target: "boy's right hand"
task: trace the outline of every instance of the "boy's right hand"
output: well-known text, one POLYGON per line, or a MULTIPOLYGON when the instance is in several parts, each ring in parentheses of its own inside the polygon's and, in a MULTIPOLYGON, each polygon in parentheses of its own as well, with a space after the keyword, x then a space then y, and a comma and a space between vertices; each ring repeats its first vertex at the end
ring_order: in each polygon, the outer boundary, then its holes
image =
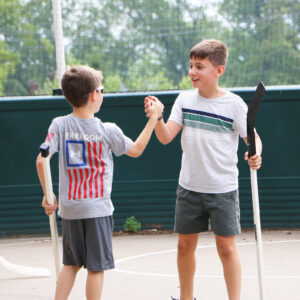
POLYGON ((163 112, 164 106, 160 101, 159 99, 153 96, 149 96, 145 98, 144 102, 145 112, 147 117, 150 118, 152 117, 157 119, 161 117, 163 112))
POLYGON ((43 197, 42 206, 45 210, 45 212, 49 217, 57 208, 57 200, 55 195, 53 193, 54 204, 48 204, 46 196, 43 197))

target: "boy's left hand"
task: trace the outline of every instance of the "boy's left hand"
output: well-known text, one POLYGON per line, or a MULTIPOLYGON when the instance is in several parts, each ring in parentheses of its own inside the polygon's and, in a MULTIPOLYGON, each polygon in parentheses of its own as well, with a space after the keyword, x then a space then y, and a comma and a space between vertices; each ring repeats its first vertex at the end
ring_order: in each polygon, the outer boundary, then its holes
POLYGON ((262 157, 260 155, 256 154, 255 155, 250 157, 249 159, 248 156, 248 152, 246 152, 244 156, 245 160, 248 160, 248 165, 252 168, 250 169, 257 170, 261 167, 262 161, 262 157))
POLYGON ((158 118, 162 115, 164 107, 164 106, 159 99, 153 96, 148 96, 147 98, 146 96, 144 103, 145 111, 146 115, 148 118, 154 115, 158 118))
POLYGON ((49 203, 48 205, 47 198, 45 196, 43 197, 42 206, 45 210, 45 212, 49 217, 57 208, 57 200, 55 195, 53 193, 54 200, 54 204, 50 205, 49 203))

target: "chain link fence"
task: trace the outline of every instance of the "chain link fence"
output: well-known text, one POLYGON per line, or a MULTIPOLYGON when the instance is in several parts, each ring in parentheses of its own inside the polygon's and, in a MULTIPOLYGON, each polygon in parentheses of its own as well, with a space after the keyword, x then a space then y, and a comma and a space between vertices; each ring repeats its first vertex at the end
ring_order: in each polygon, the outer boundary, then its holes
MULTIPOLYGON (((297 85, 300 81, 299 63, 300 59, 300 0, 210 0, 204 1, 184 0, 61 0, 62 14, 63 41, 66 65, 84 64, 102 70, 104 74, 105 92, 143 91, 177 89, 187 89, 192 87, 187 75, 189 63, 189 49, 203 39, 212 38, 224 40, 229 49, 229 58, 227 68, 220 82, 223 87, 237 87, 254 86, 262 79, 266 85, 297 85)), ((49 95, 58 86, 54 28, 51 0, 0 0, 0 96, 49 95)))

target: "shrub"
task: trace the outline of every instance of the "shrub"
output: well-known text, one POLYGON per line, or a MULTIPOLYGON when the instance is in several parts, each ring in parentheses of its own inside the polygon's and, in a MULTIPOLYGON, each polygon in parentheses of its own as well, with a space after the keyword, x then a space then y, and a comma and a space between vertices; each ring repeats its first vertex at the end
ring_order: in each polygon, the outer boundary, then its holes
POLYGON ((124 226, 124 230, 127 232, 136 232, 141 229, 141 223, 137 221, 135 217, 133 216, 127 218, 125 223, 124 226))

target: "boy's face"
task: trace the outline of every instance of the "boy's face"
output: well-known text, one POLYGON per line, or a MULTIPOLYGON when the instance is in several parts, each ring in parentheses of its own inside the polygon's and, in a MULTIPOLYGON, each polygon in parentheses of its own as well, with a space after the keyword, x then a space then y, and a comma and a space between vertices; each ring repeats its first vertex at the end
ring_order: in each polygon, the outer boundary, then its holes
POLYGON ((203 89, 203 88, 207 88, 214 85, 218 83, 218 78, 224 73, 225 67, 223 66, 217 66, 217 67, 212 64, 208 58, 202 59, 194 57, 190 58, 190 63, 189 70, 188 74, 192 82, 194 88, 203 89))

